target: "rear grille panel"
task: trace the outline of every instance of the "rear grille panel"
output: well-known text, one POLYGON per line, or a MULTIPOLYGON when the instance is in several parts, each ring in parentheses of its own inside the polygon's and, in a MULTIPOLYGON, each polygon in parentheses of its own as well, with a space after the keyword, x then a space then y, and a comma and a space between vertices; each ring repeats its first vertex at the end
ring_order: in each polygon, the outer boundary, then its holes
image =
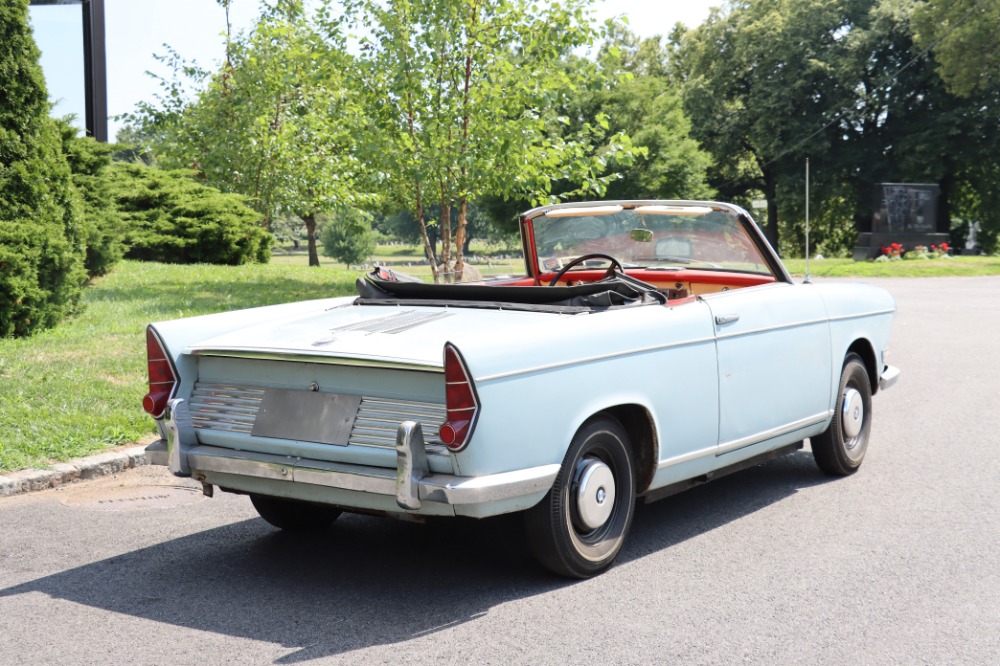
MULTIPOLYGON (((428 452, 444 453, 448 450, 437 438, 437 426, 446 420, 445 406, 441 404, 370 397, 363 397, 359 407, 349 439, 349 446, 395 448, 397 430, 400 423, 407 420, 417 421, 425 426, 424 431, 428 452)), ((246 386, 197 382, 189 402, 189 410, 194 427, 200 429, 247 434, 251 432, 266 389, 246 386)))

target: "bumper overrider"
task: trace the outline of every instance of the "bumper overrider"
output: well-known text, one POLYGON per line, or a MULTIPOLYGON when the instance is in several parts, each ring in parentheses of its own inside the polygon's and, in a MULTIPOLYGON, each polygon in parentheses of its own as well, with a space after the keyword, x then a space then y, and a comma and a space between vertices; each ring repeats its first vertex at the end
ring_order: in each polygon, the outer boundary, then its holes
POLYGON ((151 463, 165 465, 177 476, 190 476, 205 483, 240 492, 257 493, 334 504, 343 508, 432 515, 462 515, 482 517, 524 509, 536 504, 551 487, 559 470, 558 463, 489 475, 469 477, 429 472, 421 424, 413 421, 402 422, 396 432, 396 469, 333 462, 245 451, 199 444, 184 399, 172 399, 163 414, 166 437, 151 444, 146 450, 151 463))
POLYGON ((889 365, 885 365, 882 373, 879 379, 879 389, 882 390, 889 388, 897 382, 901 371, 896 367, 889 365))

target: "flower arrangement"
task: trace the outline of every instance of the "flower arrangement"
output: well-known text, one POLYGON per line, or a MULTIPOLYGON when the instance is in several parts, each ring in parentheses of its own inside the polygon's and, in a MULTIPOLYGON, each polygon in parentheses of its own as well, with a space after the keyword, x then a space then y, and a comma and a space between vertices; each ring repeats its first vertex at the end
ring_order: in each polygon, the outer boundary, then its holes
POLYGON ((931 258, 939 258, 949 256, 950 248, 947 242, 943 242, 939 245, 931 244, 929 254, 931 258))
POLYGON ((876 261, 898 261, 907 253, 900 243, 892 243, 882 247, 876 261))
POLYGON ((946 241, 939 244, 932 244, 928 246, 921 244, 916 245, 913 249, 908 251, 899 243, 891 243, 882 247, 879 256, 874 260, 879 262, 907 260, 950 258, 950 247, 946 241))

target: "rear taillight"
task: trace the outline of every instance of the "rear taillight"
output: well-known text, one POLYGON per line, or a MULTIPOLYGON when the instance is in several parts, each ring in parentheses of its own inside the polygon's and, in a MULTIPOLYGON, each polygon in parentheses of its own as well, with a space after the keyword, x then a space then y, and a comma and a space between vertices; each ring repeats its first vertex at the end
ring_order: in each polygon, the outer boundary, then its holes
POLYGON ((149 390, 143 401, 143 409, 155 418, 162 416, 168 401, 173 393, 177 380, 170 361, 159 339, 151 328, 147 328, 146 333, 147 362, 149 382, 149 390))
POLYGON ((446 387, 446 400, 447 420, 439 429, 440 440, 451 450, 459 450, 467 444, 474 428, 479 408, 479 401, 468 369, 458 350, 448 342, 444 349, 444 363, 446 387))

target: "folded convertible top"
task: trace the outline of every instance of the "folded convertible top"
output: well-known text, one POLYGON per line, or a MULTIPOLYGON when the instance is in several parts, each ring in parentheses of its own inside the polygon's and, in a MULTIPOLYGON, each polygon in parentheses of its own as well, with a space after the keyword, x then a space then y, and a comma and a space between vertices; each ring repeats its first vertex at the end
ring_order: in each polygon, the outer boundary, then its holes
POLYGON ((652 286, 625 275, 617 274, 605 279, 585 284, 560 286, 517 286, 508 284, 472 283, 438 284, 395 280, 392 272, 378 268, 357 280, 358 304, 398 303, 447 304, 459 307, 495 307, 566 312, 592 311, 613 308, 666 303, 667 298, 652 286))

